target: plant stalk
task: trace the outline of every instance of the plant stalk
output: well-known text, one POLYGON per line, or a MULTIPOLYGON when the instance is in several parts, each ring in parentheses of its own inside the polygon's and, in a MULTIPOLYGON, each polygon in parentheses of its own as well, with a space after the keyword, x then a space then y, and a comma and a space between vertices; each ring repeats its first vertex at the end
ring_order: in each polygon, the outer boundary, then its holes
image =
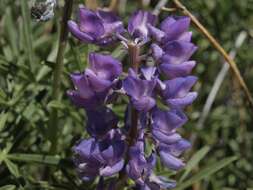
MULTIPOLYGON (((71 16, 73 4, 73 0, 65 0, 65 4, 64 5, 62 19, 60 33, 59 44, 57 56, 56 61, 53 72, 53 83, 52 100, 54 100, 58 101, 60 98, 61 79, 63 71, 63 66, 64 54, 67 43, 68 32, 68 28, 67 23, 71 16)), ((54 154, 56 151, 58 127, 58 109, 56 108, 52 108, 50 113, 48 135, 51 142, 51 144, 50 153, 54 154)))
MULTIPOLYGON (((136 141, 138 137, 138 119, 139 115, 137 110, 131 105, 131 125, 128 133, 127 138, 128 147, 130 147, 133 146, 136 141)), ((130 64, 136 73, 138 73, 139 66, 140 62, 140 46, 135 44, 131 42, 129 43, 128 44, 128 48, 130 64)), ((116 186, 117 188, 115 189, 124 189, 124 184, 127 178, 125 167, 129 159, 129 148, 128 148, 127 152, 125 165, 124 167, 119 174, 119 180, 116 186)))

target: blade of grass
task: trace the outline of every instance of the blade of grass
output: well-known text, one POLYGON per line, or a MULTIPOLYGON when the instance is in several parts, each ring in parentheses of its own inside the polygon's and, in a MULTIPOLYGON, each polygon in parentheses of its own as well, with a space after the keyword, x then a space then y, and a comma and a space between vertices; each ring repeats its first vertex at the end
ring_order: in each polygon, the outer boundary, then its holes
POLYGON ((179 180, 179 182, 185 181, 183 180, 186 178, 193 168, 197 166, 198 164, 205 156, 209 151, 210 149, 210 147, 206 146, 204 147, 195 153, 188 162, 185 168, 185 171, 179 180))
POLYGON ((26 46, 25 50, 28 57, 29 63, 30 63, 30 67, 33 71, 34 65, 34 57, 33 52, 32 35, 31 27, 30 12, 28 6, 28 1, 26 0, 21 0, 21 9, 23 21, 24 37, 26 45, 26 46))
POLYGON ((4 129, 6 121, 7 121, 8 117, 8 113, 1 113, 0 118, 0 132, 4 129))
POLYGON ((185 189, 195 183, 207 177, 208 177, 221 169, 225 167, 231 163, 238 159, 237 157, 233 156, 224 159, 218 162, 216 162, 212 164, 210 164, 205 168, 201 170, 195 175, 188 180, 178 185, 174 190, 180 190, 185 189))
POLYGON ((32 162, 41 164, 54 165, 58 165, 60 163, 61 159, 59 156, 39 155, 41 154, 26 154, 12 153, 14 154, 9 154, 7 155, 8 159, 16 161, 27 162, 32 162))
MULTIPOLYGON (((63 13, 61 27, 59 43, 59 47, 55 67, 54 65, 53 76, 53 84, 52 99, 55 100, 59 100, 60 98, 61 79, 63 70, 63 64, 64 54, 67 42, 68 32, 67 23, 71 16, 73 4, 73 0, 65 0, 65 4, 63 9, 63 13)), ((52 144, 51 143, 50 153, 54 154, 57 150, 56 151, 57 143, 58 122, 58 109, 56 108, 52 108, 50 114, 49 123, 48 136, 52 144)))
POLYGON ((15 176, 16 178, 20 177, 20 173, 17 165, 8 159, 5 159, 4 161, 11 174, 15 176))
POLYGON ((1 187, 0 186, 0 190, 15 190, 16 188, 16 186, 14 185, 6 185, 1 187))

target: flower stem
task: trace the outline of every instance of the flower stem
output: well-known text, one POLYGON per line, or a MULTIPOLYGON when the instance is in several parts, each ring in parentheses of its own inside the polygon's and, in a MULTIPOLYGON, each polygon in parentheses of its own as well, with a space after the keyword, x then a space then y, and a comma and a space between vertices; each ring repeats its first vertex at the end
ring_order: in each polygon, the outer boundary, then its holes
MULTIPOLYGON (((52 99, 58 101, 60 98, 61 78, 63 70, 63 66, 64 52, 66 47, 67 41, 68 32, 67 23, 71 16, 73 4, 73 0, 65 0, 65 4, 63 10, 63 14, 62 18, 60 34, 59 45, 56 61, 53 72, 53 82, 52 99)), ((53 153, 52 154, 56 152, 57 139, 58 125, 58 109, 56 108, 52 108, 50 113, 48 134, 49 140, 50 140, 52 144, 51 143, 50 153, 53 153)))
MULTIPOLYGON (((117 188, 115 189, 122 189, 124 188, 124 184, 127 178, 125 167, 126 166, 129 159, 129 147, 133 145, 136 141, 138 136, 138 116, 139 118, 138 112, 135 108, 131 106, 131 125, 127 136, 128 148, 126 156, 126 160, 124 168, 123 168, 119 174, 119 180, 116 186, 117 188)), ((137 74, 138 72, 140 61, 140 46, 131 42, 129 43, 128 44, 128 48, 130 64, 135 71, 137 74)))
MULTIPOLYGON (((137 138, 138 134, 138 111, 132 107, 131 110, 131 125, 130 130, 128 136, 128 140, 129 146, 132 146, 135 142, 137 138)), ((132 66, 136 73, 138 73, 138 71, 140 60, 139 55, 140 57, 140 47, 137 45, 133 43, 129 43, 128 46, 129 53, 130 65, 132 66)))

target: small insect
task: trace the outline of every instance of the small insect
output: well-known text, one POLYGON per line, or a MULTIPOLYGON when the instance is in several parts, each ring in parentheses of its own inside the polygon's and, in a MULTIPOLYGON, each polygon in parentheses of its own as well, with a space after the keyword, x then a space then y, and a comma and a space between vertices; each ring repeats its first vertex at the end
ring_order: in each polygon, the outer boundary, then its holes
POLYGON ((53 18, 54 14, 54 9, 56 5, 56 0, 46 0, 43 2, 35 2, 31 9, 31 17, 37 21, 41 21, 44 22, 49 20, 53 18))

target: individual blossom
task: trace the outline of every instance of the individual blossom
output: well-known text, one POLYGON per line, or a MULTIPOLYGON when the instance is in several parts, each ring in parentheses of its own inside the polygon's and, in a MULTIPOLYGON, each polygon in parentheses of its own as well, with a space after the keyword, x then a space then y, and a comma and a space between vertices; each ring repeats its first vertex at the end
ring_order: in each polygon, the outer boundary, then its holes
POLYGON ((95 110, 88 110, 86 111, 88 120, 87 123, 86 128, 89 134, 93 137, 98 137, 96 138, 102 137, 107 134, 107 132, 111 130, 112 129, 117 127, 118 119, 117 117, 112 110, 106 107, 101 107, 95 110))
POLYGON ((158 150, 162 163, 163 163, 169 168, 173 170, 177 170, 183 167, 184 165, 183 161, 177 157, 181 155, 181 153, 190 147, 190 143, 182 138, 178 133, 177 135, 176 129, 186 123, 187 119, 185 115, 179 110, 175 110, 165 111, 157 109, 156 108, 153 112, 152 117, 152 134, 158 148, 158 150))
POLYGON ((115 41, 115 34, 124 32, 123 24, 114 13, 101 10, 94 12, 84 7, 80 7, 79 10, 79 21, 78 23, 74 21, 68 21, 68 24, 70 32, 77 38, 81 41, 84 42, 92 43, 100 45, 106 45, 111 43, 115 41))
POLYGON ((158 61, 159 65, 159 69, 166 77, 171 79, 174 78, 179 77, 183 77, 189 75, 193 68, 195 67, 196 63, 195 61, 189 61, 189 59, 196 50, 196 46, 189 42, 181 41, 171 41, 169 42, 163 46, 163 49, 159 46, 156 44, 152 44, 151 48, 153 53, 154 58, 158 61))
POLYGON ((189 142, 183 139, 180 139, 180 140, 174 143, 167 145, 169 144, 160 144, 158 149, 159 153, 162 163, 164 163, 167 168, 174 170, 178 170, 185 166, 184 162, 179 158, 178 157, 186 150, 191 146, 189 142))
POLYGON ((149 34, 148 25, 152 26, 155 24, 156 20, 156 16, 148 12, 144 11, 136 11, 130 18, 128 22, 128 30, 129 34, 135 38, 137 38, 141 39, 145 41, 148 39, 149 34))
POLYGON ((151 25, 148 25, 149 30, 151 34, 156 40, 158 43, 163 44, 167 43, 168 41, 172 41, 176 40, 189 42, 191 39, 192 33, 188 31, 188 30, 190 23, 190 18, 188 17, 178 17, 176 18, 172 17, 168 17, 163 21, 161 22, 160 27, 160 28, 155 27, 151 25))
POLYGON ((140 79, 137 75, 131 73, 134 73, 134 71, 130 70, 129 75, 123 82, 123 88, 127 95, 129 95, 131 99, 131 101, 133 105, 138 111, 142 111, 144 112, 148 111, 153 107, 155 106, 155 99, 151 96, 153 95, 153 91, 156 85, 156 81, 152 80, 144 80, 140 79))
POLYGON ((155 108, 152 112, 152 133, 153 137, 157 142, 167 144, 171 144, 176 142, 179 140, 181 140, 181 136, 177 133, 176 134, 176 129, 180 127, 186 123, 187 122, 187 118, 185 114, 180 110, 173 109, 173 110, 168 111, 155 108))
POLYGON ((163 97, 168 105, 174 108, 183 108, 189 105, 196 99, 197 95, 197 93, 195 92, 189 92, 193 85, 196 83, 197 79, 197 78, 193 76, 189 76, 187 77, 180 77, 170 80, 168 80, 164 82, 166 86, 165 90, 163 92, 163 97))
POLYGON ((87 180, 92 179, 99 175, 102 176, 112 176, 118 172, 122 169, 124 165, 124 161, 123 157, 125 150, 125 145, 124 138, 118 130, 112 129, 103 140, 96 140, 95 138, 91 138, 86 140, 82 140, 79 144, 74 147, 74 154, 75 152, 74 162, 77 167, 79 174, 83 180, 87 180))
POLYGON ((146 158, 144 150, 145 149, 145 145, 143 137, 143 131, 141 131, 139 135, 139 138, 134 145, 129 148, 129 161, 126 167, 126 171, 129 177, 133 180, 138 184, 142 186, 146 185, 145 184, 145 180, 149 177, 156 162, 156 159, 154 153, 147 157, 146 158))
POLYGON ((94 53, 89 53, 89 61, 90 67, 86 69, 83 73, 72 74, 71 77, 73 83, 76 89, 68 91, 68 94, 72 100, 76 105, 80 107, 84 107, 88 109, 95 109, 98 105, 102 104, 105 99, 109 89, 110 89, 122 71, 122 67, 119 61, 111 57, 111 56, 94 53))
POLYGON ((160 29, 154 27, 149 24, 149 29, 152 36, 156 39, 156 43, 152 44, 151 47, 154 59, 159 62, 159 69, 164 75, 170 79, 178 77, 183 77, 189 75, 193 68, 195 67, 196 63, 195 61, 189 61, 189 59, 196 50, 198 48, 190 42, 192 33, 188 31, 190 20, 188 17, 180 17, 176 19, 172 17, 167 17, 161 24, 160 29))
POLYGON ((136 189, 139 190, 154 190, 167 189, 171 189, 175 187, 176 187, 176 182, 171 180, 169 180, 165 177, 161 176, 157 176, 153 173, 151 173, 151 175, 147 178, 146 179, 144 185, 141 185, 137 184, 136 189))

